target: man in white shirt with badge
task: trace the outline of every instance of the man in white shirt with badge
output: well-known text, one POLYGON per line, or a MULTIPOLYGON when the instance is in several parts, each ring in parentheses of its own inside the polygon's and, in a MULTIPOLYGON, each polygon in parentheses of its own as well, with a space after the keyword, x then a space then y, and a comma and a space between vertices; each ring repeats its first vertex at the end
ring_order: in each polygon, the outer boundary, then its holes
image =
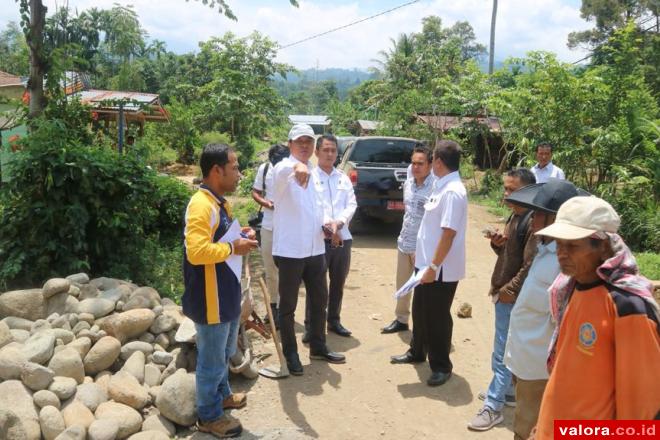
MULTIPOLYGON (((323 135, 318 138, 316 144, 316 153, 318 166, 311 170, 316 182, 320 184, 325 216, 327 222, 324 226, 325 236, 325 253, 329 276, 329 293, 327 311, 327 330, 348 338, 352 333, 342 325, 340 317, 345 282, 350 269, 352 241, 352 236, 349 230, 349 224, 357 208, 357 204, 351 180, 342 172, 333 167, 337 156, 337 138, 332 135, 323 135)), ((306 312, 306 330, 303 342, 310 337, 308 330, 310 311, 308 306, 306 312)))
POLYGON ((432 373, 426 383, 430 386, 438 386, 443 384, 450 378, 453 366, 449 358, 453 328, 453 323, 450 310, 459 280, 465 278, 465 236, 467 225, 467 193, 459 174, 461 148, 455 141, 441 140, 436 145, 433 155, 433 171, 438 179, 435 185, 434 191, 425 206, 425 211, 417 237, 417 244, 415 256, 415 268, 424 272, 420 284, 415 288, 412 307, 413 321, 413 335, 408 351, 402 355, 391 357, 391 362, 397 364, 424 362, 428 358, 432 373))
POLYGON ((535 176, 537 185, 538 184, 546 183, 551 178, 565 180, 565 175, 562 169, 552 163, 552 151, 553 147, 550 143, 545 142, 537 144, 536 148, 536 153, 537 163, 530 169, 535 176))
POLYGON ((273 235, 273 256, 279 272, 279 287, 280 299, 279 312, 280 330, 283 350, 290 373, 294 375, 303 375, 303 368, 299 358, 294 327, 295 313, 301 281, 305 284, 306 296, 310 309, 310 358, 325 360, 332 363, 342 363, 346 361, 343 355, 330 351, 326 345, 325 328, 328 293, 326 276, 325 247, 323 229, 325 218, 320 185, 312 173, 313 165, 309 162, 314 150, 314 132, 308 124, 295 124, 289 132, 289 142, 290 156, 276 165, 273 171, 274 200, 273 235))

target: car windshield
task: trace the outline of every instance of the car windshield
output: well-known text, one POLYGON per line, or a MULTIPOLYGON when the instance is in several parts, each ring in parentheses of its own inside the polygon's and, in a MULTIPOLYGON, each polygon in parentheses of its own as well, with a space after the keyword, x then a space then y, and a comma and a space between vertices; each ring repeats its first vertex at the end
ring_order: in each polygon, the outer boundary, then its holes
POLYGON ((414 140, 391 139, 359 139, 354 143, 350 160, 356 162, 396 163, 409 164, 411 160, 412 151, 417 144, 414 140))

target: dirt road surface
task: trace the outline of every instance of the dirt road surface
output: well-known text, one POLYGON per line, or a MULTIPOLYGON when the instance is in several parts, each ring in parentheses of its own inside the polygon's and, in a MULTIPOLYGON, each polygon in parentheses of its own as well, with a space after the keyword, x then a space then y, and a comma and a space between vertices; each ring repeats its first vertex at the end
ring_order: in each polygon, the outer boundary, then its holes
MULTIPOLYGON (((303 376, 277 380, 261 378, 252 381, 238 377, 232 379, 233 390, 248 392, 248 408, 231 412, 243 423, 245 439, 301 439, 305 438, 340 439, 511 439, 512 409, 505 408, 505 423, 485 433, 468 432, 466 425, 480 407, 478 393, 486 389, 491 378, 490 363, 494 329, 494 308, 487 296, 491 272, 495 261, 495 256, 480 231, 488 225, 503 227, 484 207, 470 204, 467 243, 467 277, 459 284, 452 311, 454 324, 452 361, 454 365, 454 375, 445 385, 433 388, 425 385, 430 371, 427 363, 414 365, 390 365, 389 355, 405 353, 411 332, 388 335, 381 335, 379 330, 393 319, 397 227, 379 225, 369 232, 354 237, 351 271, 346 285, 341 322, 354 333, 352 338, 343 338, 331 333, 327 338, 330 349, 347 354, 347 363, 339 366, 309 359, 309 348, 299 343, 300 356, 305 369, 303 376), (473 306, 473 317, 469 319, 456 318, 456 310, 463 301, 473 306)), ((264 361, 264 366, 278 362, 272 343, 255 341, 255 351, 274 353, 264 361)), ((304 313, 304 290, 301 289, 296 317, 298 337, 302 336, 302 317, 304 313)), ((198 433, 191 438, 204 440, 209 436, 198 433)), ((255 295, 261 301, 260 292, 254 288, 255 295)))

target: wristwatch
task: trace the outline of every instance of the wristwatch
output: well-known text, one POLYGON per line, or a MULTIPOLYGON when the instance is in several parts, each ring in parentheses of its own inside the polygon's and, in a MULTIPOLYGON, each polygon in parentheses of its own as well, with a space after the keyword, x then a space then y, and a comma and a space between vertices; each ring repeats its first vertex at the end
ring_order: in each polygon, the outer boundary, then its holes
POLYGON ((437 271, 439 268, 439 266, 433 263, 430 263, 429 267, 433 270, 437 272, 437 271))

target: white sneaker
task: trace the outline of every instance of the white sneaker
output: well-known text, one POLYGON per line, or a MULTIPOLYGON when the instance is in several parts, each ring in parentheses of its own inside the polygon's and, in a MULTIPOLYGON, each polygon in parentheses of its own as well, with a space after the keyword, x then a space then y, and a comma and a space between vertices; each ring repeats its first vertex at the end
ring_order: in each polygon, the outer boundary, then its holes
POLYGON ((475 417, 468 425, 468 429, 479 431, 486 431, 490 429, 496 425, 503 422, 504 418, 501 412, 494 411, 488 407, 484 405, 479 411, 475 417))

